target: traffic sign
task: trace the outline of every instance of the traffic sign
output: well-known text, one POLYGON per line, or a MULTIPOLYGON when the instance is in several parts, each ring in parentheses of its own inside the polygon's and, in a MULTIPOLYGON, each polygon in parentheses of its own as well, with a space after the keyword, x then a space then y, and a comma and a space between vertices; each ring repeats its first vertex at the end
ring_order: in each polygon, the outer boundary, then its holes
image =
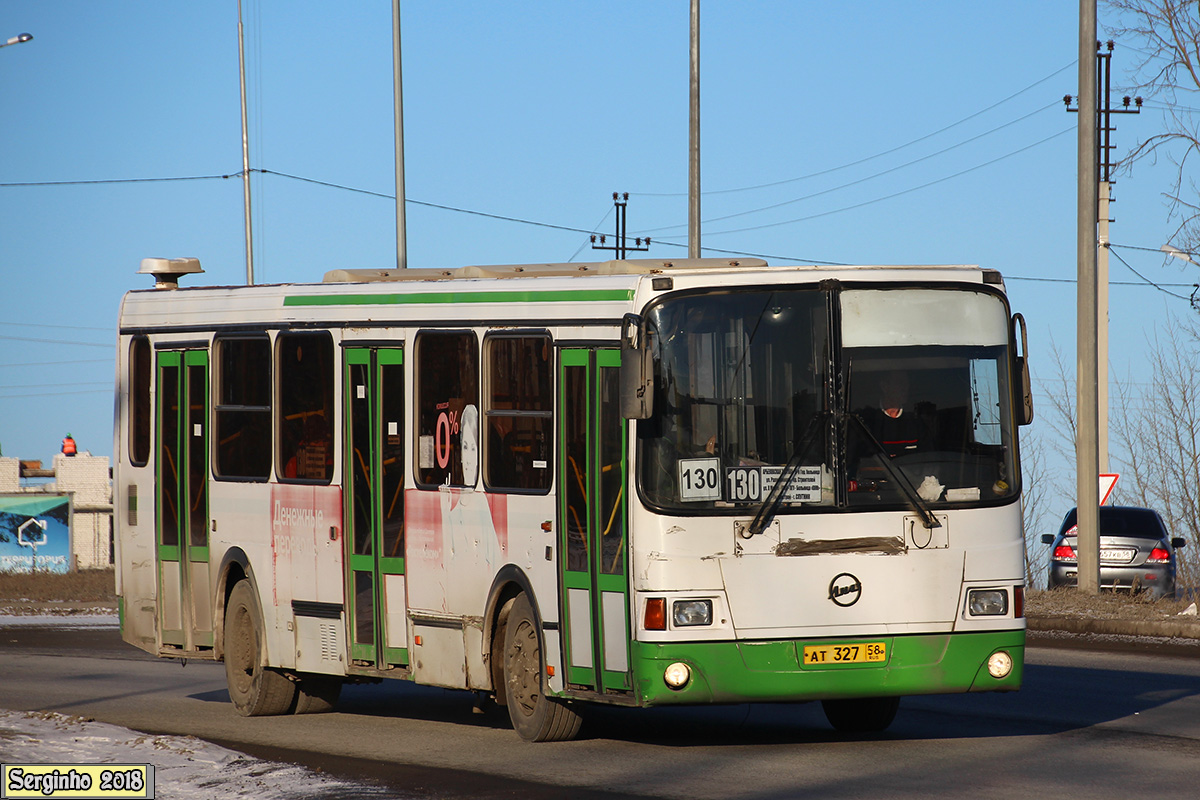
POLYGON ((1119 474, 1102 474, 1099 475, 1099 484, 1100 506, 1105 505, 1119 477, 1119 474))

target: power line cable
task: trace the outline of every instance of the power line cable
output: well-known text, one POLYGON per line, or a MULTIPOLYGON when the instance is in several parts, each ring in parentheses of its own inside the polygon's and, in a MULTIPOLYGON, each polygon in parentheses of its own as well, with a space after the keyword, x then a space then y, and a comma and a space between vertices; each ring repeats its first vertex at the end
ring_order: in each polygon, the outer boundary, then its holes
MULTIPOLYGON (((467 209, 406 198, 406 203, 482 217, 577 233, 590 234, 594 231, 467 209)), ((355 192, 385 199, 395 200, 395 196, 324 181, 265 169, 260 171, 265 174, 269 174, 332 188, 355 192)), ((741 251, 714 248, 705 246, 703 250, 714 253, 790 261, 820 265, 838 265, 838 262, 832 262, 809 259, 802 259, 741 251)), ((678 243, 656 240, 655 244, 677 247, 687 247, 678 243)))
MULTIPOLYGON (((1079 282, 1074 278, 1054 278, 1004 275, 1005 282, 1014 281, 1037 282, 1071 284, 1079 282)), ((1156 288, 1162 286, 1184 288, 1190 288, 1194 284, 1186 284, 1166 283, 1154 284, 1148 281, 1109 281, 1110 285, 1120 286, 1141 287, 1152 286, 1156 288)))
POLYGON ((1192 298, 1169 291, 1140 273, 1135 269, 1118 253, 1114 251, 1110 248, 1110 252, 1128 269, 1148 284, 1152 286, 1167 295, 1190 302, 1192 298))
MULTIPOLYGON (((857 185, 931 159, 944 154, 1008 127, 1061 104, 1061 101, 1056 100, 1025 115, 943 149, 859 179, 796 198, 749 210, 703 220, 703 225, 775 209, 807 200, 857 185)), ((685 227, 686 223, 639 231, 640 234, 655 233, 685 227)))
MULTIPOLYGON (((615 205, 606 209, 606 213, 598 223, 593 228, 591 233, 598 233, 599 229, 613 212, 616 207, 615 205)), ((575 257, 591 242, 586 237, 575 252, 567 259, 567 263, 573 262, 575 257)))
MULTIPOLYGON (((589 235, 595 231, 585 229, 496 214, 407 198, 405 203, 487 218, 589 235)), ((228 175, 195 176, 172 178, 151 178, 69 181, 55 181, 8 183, 0 183, 0 187, 86 185, 117 183, 140 183, 185 180, 204 180, 216 178, 240 178, 243 173, 239 171, 228 175)), ((251 171, 373 197, 395 201, 394 195, 267 169, 252 168, 251 171)), ((707 247, 703 250, 716 253, 795 261, 799 263, 825 264, 834 265, 839 263, 779 256, 707 247)), ((657 241, 665 246, 680 246, 675 243, 657 241)))
POLYGON ((24 342, 41 343, 108 348, 112 348, 116 345, 109 343, 99 343, 46 339, 0 335, 0 340, 20 341, 24 342))
MULTIPOLYGON (((51 388, 57 388, 61 387, 65 384, 61 382, 42 384, 14 384, 3 387, 3 391, 22 389, 51 388)), ((113 381, 99 381, 77 382, 74 381, 67 385, 78 386, 111 386, 113 381)))
POLYGON ((60 329, 79 330, 102 331, 115 333, 115 327, 76 326, 70 325, 43 324, 35 323, 8 322, 0 321, 0 325, 12 326, 24 328, 39 328, 60 329))
POLYGON ((17 367, 28 367, 35 366, 39 367, 48 366, 55 366, 73 364, 79 364, 102 363, 113 364, 113 359, 108 358, 104 359, 82 359, 51 361, 45 361, 14 363, 0 364, 0 368, 17 367))
MULTIPOLYGON (((93 389, 91 390, 69 391, 54 391, 54 397, 72 395, 110 393, 112 389, 93 389)), ((44 392, 9 395, 0 395, 0 400, 25 398, 34 397, 47 397, 44 392)))
POLYGON ((57 186, 128 184, 210 180, 240 178, 242 174, 240 171, 233 174, 142 178, 108 179, 14 182, 0 183, 0 188, 7 187, 34 187, 57 186))
MULTIPOLYGON (((1155 248, 1140 246, 1127 245, 1123 244, 1111 243, 1109 245, 1110 248, 1115 248, 1153 252, 1163 256, 1169 256, 1170 254, 1162 250, 1161 247, 1155 248)), ((1192 253, 1183 253, 1186 255, 1197 255, 1192 253)))
MULTIPOLYGON (((732 193, 773 187, 816 177, 865 163, 901 150, 936 136, 994 109, 1014 98, 1054 77, 1078 63, 1077 59, 1009 96, 985 108, 940 129, 892 148, 858 160, 798 177, 751 186, 720 190, 702 191, 702 196, 732 193)), ((638 192, 630 194, 652 197, 671 197, 686 196, 687 192, 679 193, 664 193, 638 192)))
MULTIPOLYGON (((1076 127, 1072 126, 1028 145, 988 161, 944 177, 888 195, 859 203, 798 218, 742 228, 705 233, 709 236, 746 232, 781 226, 810 220, 863 207, 888 200, 939 184, 992 165, 1038 146, 1063 135, 1075 131, 1076 127)), ((660 237, 657 241, 661 243, 664 238, 660 237)))
MULTIPOLYGON (((759 258, 766 260, 789 262, 795 264, 800 264, 824 266, 849 266, 844 262, 836 262, 789 256, 785 256, 715 248, 704 245, 700 250, 712 253, 759 258)), ((655 240, 654 244, 682 248, 688 247, 687 243, 679 243, 660 240, 655 240)))
MULTIPOLYGON (((462 208, 406 198, 406 204, 410 203, 416 205, 489 218, 578 233, 590 234, 592 232, 581 228, 565 226, 462 208)), ((283 177, 298 181, 357 193, 395 201, 394 195, 367 190, 267 169, 251 169, 263 174, 283 177)))

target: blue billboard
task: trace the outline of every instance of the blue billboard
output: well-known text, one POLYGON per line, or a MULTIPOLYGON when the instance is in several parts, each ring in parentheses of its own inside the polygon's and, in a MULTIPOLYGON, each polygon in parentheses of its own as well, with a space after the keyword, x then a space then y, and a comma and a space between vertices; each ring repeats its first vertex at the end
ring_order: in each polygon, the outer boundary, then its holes
POLYGON ((63 494, 25 494, 0 494, 0 572, 47 572, 68 573, 72 566, 72 554, 70 528, 71 512, 70 496, 63 494))

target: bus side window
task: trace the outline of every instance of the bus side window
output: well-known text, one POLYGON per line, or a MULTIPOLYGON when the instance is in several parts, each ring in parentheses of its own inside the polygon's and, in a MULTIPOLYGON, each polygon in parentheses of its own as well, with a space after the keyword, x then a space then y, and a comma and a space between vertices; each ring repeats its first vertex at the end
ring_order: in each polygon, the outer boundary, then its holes
POLYGON ((279 449, 279 475, 284 480, 318 481, 328 482, 333 475, 333 413, 334 375, 332 338, 326 333, 282 333, 277 339, 276 348, 279 373, 278 400, 280 411, 275 439, 279 449))
POLYGON ((145 335, 132 338, 130 347, 129 370, 129 406, 130 462, 136 466, 143 466, 148 462, 150 451, 150 435, 152 415, 150 388, 151 372, 151 350, 149 340, 145 335))
POLYGON ((222 337, 217 340, 217 381, 215 473, 221 478, 267 480, 271 471, 271 363, 269 338, 264 335, 249 337, 222 337))
POLYGON ((489 336, 485 343, 486 368, 484 478, 490 491, 549 491, 552 474, 552 419, 553 413, 551 340, 548 334, 489 336))
POLYGON ((479 438, 467 443, 464 459, 464 436, 479 437, 478 412, 479 401, 478 340, 473 331, 421 331, 415 345, 417 451, 416 458, 416 481, 422 488, 432 488, 439 485, 474 486, 477 480, 478 463, 465 463, 478 458, 479 438), (464 426, 464 411, 467 418, 464 426))

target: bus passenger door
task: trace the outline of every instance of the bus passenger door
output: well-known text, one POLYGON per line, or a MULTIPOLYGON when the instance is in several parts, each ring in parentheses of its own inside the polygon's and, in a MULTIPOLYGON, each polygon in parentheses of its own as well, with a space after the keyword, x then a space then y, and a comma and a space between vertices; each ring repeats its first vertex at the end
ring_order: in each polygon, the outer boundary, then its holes
POLYGON ((156 542, 161 612, 159 616, 160 640, 164 649, 190 651, 211 650, 213 644, 212 599, 209 595, 209 514, 207 494, 208 470, 208 353, 203 350, 159 351, 157 362, 156 542))
POLYGON ((627 562, 625 424, 619 413, 618 378, 620 355, 617 349, 585 348, 562 350, 560 365, 558 482, 559 486, 558 521, 564 639, 568 684, 603 693, 628 691, 631 687, 629 655, 629 612, 627 562))
POLYGON ((366 347, 345 350, 345 421, 347 453, 345 498, 347 565, 347 606, 353 664, 388 669, 408 664, 404 534, 404 393, 403 350, 398 348, 366 347))

